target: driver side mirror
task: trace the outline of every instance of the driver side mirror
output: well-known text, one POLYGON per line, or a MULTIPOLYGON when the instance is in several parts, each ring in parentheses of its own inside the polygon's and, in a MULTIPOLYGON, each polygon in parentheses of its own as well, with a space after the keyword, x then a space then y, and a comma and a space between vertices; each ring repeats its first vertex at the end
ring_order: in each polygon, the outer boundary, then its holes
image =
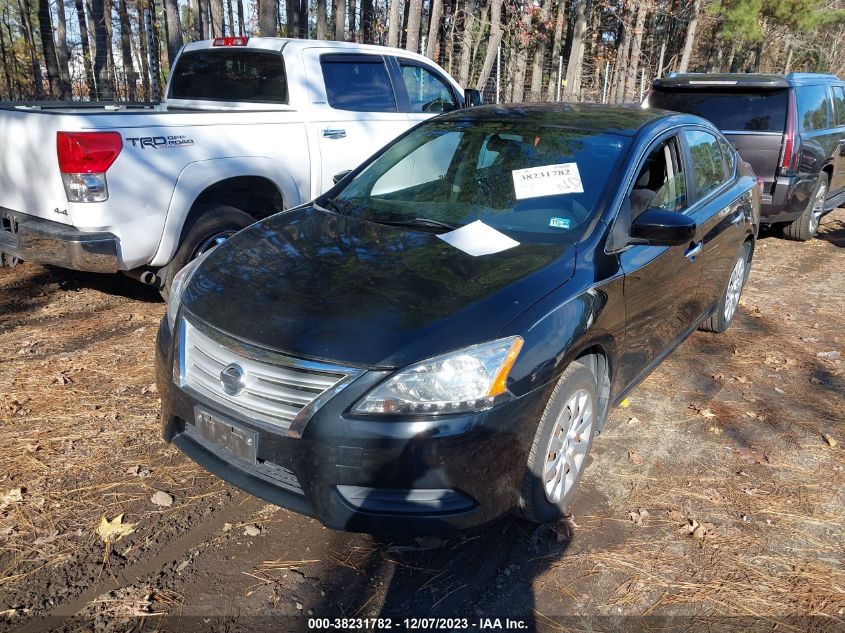
POLYGON ((677 212, 655 208, 651 208, 640 214, 634 221, 631 228, 631 237, 656 246, 669 246, 682 245, 694 241, 697 227, 696 222, 690 217, 677 212))
POLYGON ((465 103, 465 107, 472 107, 479 106, 483 105, 483 98, 482 94, 479 90, 473 89, 465 89, 464 94, 465 103))

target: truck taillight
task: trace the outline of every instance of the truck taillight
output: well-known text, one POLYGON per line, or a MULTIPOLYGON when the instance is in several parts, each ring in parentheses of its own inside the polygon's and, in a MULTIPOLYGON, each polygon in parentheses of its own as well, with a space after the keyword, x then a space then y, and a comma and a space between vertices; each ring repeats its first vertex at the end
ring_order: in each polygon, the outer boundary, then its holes
POLYGON ((224 46, 246 46, 248 41, 248 37, 220 37, 213 40, 213 47, 224 46))
POLYGON ((57 153, 59 166, 68 202, 100 202, 108 199, 108 191, 106 179, 106 172, 120 154, 123 146, 120 134, 116 132, 57 132, 57 153))

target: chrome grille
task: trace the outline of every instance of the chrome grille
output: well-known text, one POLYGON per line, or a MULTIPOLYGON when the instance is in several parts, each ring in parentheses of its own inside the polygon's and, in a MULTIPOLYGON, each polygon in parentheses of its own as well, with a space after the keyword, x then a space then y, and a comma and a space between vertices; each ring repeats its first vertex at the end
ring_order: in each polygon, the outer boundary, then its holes
POLYGON ((224 341, 222 335, 213 338, 182 318, 179 372, 181 386, 253 420, 260 420, 275 426, 287 429, 300 412, 322 395, 354 372, 326 365, 301 360, 248 347, 236 341, 224 341), (231 364, 237 364, 243 372, 244 380, 242 391, 234 395, 224 390, 220 373, 231 364))

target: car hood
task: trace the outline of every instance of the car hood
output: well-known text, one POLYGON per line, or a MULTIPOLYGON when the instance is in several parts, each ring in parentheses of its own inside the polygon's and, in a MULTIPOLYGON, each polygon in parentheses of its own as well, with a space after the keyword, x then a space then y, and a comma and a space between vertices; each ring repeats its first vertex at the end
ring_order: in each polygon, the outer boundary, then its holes
POLYGON ((495 337, 501 328, 546 294, 572 277, 575 266, 575 246, 525 244, 494 254, 474 257, 442 241, 436 234, 377 224, 308 206, 268 217, 237 234, 211 253, 193 275, 183 296, 183 307, 209 325, 247 342, 298 357, 373 367, 400 367, 424 358, 495 337))

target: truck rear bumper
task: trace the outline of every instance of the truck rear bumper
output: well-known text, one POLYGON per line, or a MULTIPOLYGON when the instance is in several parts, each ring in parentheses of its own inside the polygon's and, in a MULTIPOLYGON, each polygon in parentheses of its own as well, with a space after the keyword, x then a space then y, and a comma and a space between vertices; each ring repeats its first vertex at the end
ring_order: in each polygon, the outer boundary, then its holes
POLYGON ((74 227, 13 211, 0 207, 0 251, 30 262, 48 264, 76 270, 106 273, 118 272, 118 239, 115 235, 105 232, 82 232, 74 227))

